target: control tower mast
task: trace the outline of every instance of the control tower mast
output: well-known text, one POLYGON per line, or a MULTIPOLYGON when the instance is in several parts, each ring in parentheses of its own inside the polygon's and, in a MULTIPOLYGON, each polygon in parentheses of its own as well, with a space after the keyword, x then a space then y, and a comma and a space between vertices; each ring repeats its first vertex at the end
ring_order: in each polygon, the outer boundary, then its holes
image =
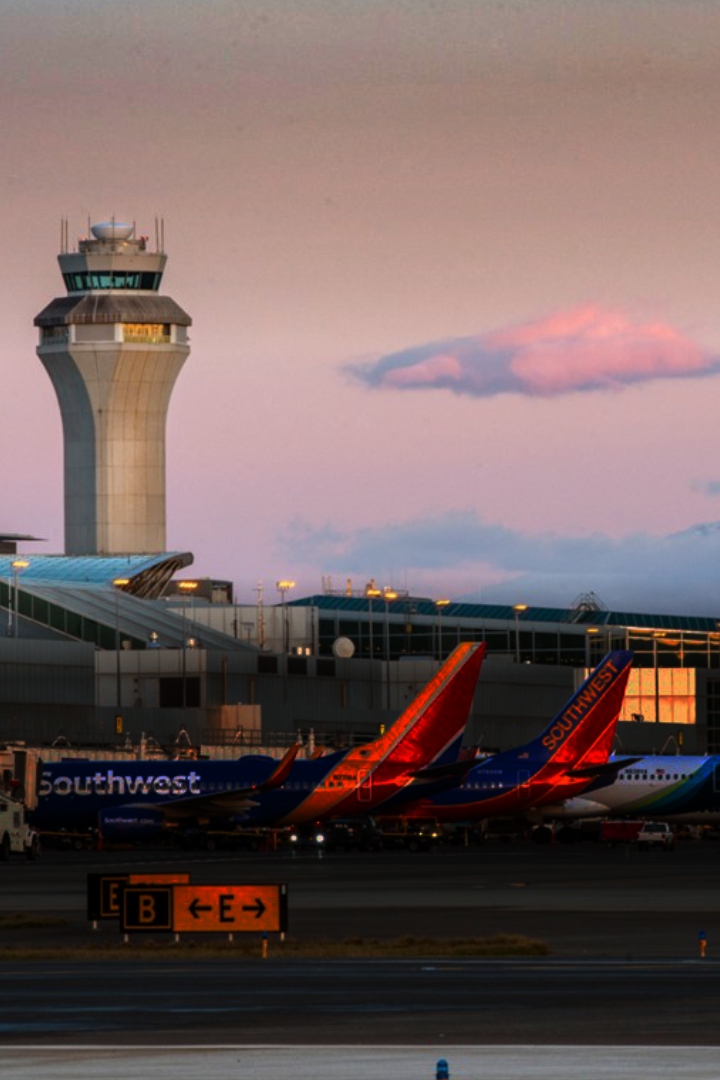
POLYGON ((58 257, 68 296, 54 299, 34 320, 41 333, 37 353, 53 383, 62 414, 64 454, 65 552, 70 555, 89 554, 154 553, 166 550, 165 434, 168 403, 178 374, 189 353, 187 329, 192 319, 171 299, 158 293, 166 261, 162 233, 156 229, 156 251, 148 251, 147 237, 135 237, 135 226, 113 222, 91 226, 91 236, 78 242, 77 251, 69 251, 67 221, 62 222, 61 252, 58 257))

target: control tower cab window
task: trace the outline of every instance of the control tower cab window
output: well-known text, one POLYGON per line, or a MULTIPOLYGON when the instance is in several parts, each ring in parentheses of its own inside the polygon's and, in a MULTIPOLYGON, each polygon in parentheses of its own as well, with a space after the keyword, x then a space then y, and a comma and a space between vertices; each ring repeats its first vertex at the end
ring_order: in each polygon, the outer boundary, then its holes
POLYGON ((106 272, 85 272, 67 273, 63 275, 68 292, 110 289, 157 291, 161 280, 161 274, 153 272, 133 272, 110 271, 106 272))

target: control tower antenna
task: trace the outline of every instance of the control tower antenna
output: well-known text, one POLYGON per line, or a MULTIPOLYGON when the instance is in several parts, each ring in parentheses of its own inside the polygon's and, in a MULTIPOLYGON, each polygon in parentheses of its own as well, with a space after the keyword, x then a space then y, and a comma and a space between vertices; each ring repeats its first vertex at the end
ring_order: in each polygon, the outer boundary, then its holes
POLYGON ((68 295, 54 300, 34 319, 41 334, 37 352, 54 385, 62 416, 64 444, 65 553, 97 555, 165 552, 166 548, 165 434, 167 411, 175 381, 190 351, 187 332, 192 320, 172 299, 158 293, 167 258, 163 251, 147 252, 145 237, 135 238, 135 225, 118 222, 113 214, 111 221, 88 226, 88 237, 79 241, 77 252, 69 252, 67 219, 61 229, 61 249, 58 259, 68 295))
POLYGON ((164 218, 155 216, 155 244, 156 252, 164 253, 165 249, 164 238, 164 218))

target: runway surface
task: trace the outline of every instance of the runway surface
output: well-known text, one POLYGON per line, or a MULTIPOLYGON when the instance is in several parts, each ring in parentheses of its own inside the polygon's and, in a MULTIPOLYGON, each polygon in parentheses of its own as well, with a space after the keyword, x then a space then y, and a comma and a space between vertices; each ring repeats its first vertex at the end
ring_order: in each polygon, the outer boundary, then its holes
POLYGON ((534 959, 496 960, 202 960, 178 959, 174 961, 131 962, 127 961, 6 963, 2 971, 12 992, 4 995, 0 1021, 0 1042, 32 1039, 36 1043, 112 1044, 131 1031, 135 1045, 174 1045, 179 1041, 210 1045, 267 1043, 324 1044, 424 1045, 533 1043, 538 1045, 579 1044, 715 1045, 718 1041, 717 1009, 720 998, 720 963, 713 961, 610 961, 534 959))

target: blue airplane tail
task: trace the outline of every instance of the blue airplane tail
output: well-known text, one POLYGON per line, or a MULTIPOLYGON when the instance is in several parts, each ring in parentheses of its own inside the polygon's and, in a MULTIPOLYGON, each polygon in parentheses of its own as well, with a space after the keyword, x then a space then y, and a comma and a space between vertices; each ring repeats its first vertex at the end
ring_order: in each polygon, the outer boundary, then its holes
POLYGON ((630 651, 618 650, 609 653, 591 673, 576 692, 537 738, 512 752, 518 759, 519 766, 523 760, 543 763, 551 760, 577 769, 605 763, 609 758, 631 668, 633 655, 630 651))

